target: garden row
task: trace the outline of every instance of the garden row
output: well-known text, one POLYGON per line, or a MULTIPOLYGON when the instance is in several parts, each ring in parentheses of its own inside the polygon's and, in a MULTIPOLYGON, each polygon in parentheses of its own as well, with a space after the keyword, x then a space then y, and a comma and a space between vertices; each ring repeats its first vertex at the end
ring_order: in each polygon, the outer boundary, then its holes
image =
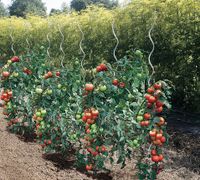
POLYGON ((92 7, 80 13, 73 13, 65 15, 53 16, 46 18, 31 16, 26 19, 13 17, 0 19, 1 28, 0 29, 0 48, 1 60, 4 60, 14 55, 9 47, 14 42, 14 49, 17 55, 24 53, 24 47, 49 46, 48 38, 50 41, 50 48, 49 50, 52 64, 59 64, 60 57, 63 53, 58 50, 62 41, 65 54, 65 59, 64 64, 68 64, 74 57, 81 56, 78 46, 81 38, 80 27, 84 33, 83 48, 86 53, 86 59, 88 63, 93 63, 94 67, 104 59, 112 63, 114 59, 111 53, 116 42, 112 30, 111 24, 114 20, 114 26, 119 42, 117 57, 123 57, 126 50, 132 48, 142 49, 146 52, 150 52, 151 48, 151 43, 148 38, 148 32, 154 21, 155 21, 154 29, 152 33, 152 37, 155 43, 155 50, 152 60, 156 70, 156 79, 164 79, 166 77, 173 82, 176 88, 175 95, 176 99, 174 102, 189 111, 200 112, 199 100, 200 90, 199 78, 200 67, 199 62, 200 52, 199 47, 200 1, 192 0, 167 0, 163 1, 157 0, 135 0, 123 8, 118 8, 111 10, 107 10, 102 8, 92 7), (28 39, 29 45, 27 45, 26 39, 28 39))
POLYGON ((19 57, 15 56, 8 60, 1 70, 1 86, 2 90, 1 97, 4 114, 8 123, 8 128, 11 132, 31 136, 39 143, 46 153, 50 152, 52 153, 57 152, 65 155, 72 150, 76 152, 76 166, 80 168, 85 169, 89 172, 96 172, 105 168, 105 162, 109 159, 111 163, 116 162, 124 167, 128 158, 135 158, 139 161, 137 165, 139 179, 155 179, 157 174, 162 170, 164 157, 162 147, 167 144, 168 140, 165 118, 162 113, 169 105, 167 101, 170 95, 170 88, 166 82, 158 81, 147 89, 148 70, 142 54, 139 50, 134 52, 130 51, 127 55, 111 65, 103 62, 95 68, 84 69, 84 62, 74 59, 67 67, 59 68, 49 65, 49 60, 45 54, 46 50, 43 46, 37 51, 25 54, 19 57), (113 158, 115 153, 117 159, 113 158))

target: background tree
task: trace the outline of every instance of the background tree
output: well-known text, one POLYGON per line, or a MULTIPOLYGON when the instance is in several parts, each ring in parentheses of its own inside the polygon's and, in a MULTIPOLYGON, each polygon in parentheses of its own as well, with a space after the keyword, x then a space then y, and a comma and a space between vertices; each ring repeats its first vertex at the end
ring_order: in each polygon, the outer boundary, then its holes
POLYGON ((98 5, 102 5, 107 8, 111 8, 117 6, 118 4, 118 0, 72 0, 71 5, 71 9, 75 9, 73 10, 79 11, 86 8, 88 6, 86 5, 91 5, 93 4, 98 5))
POLYGON ((8 14, 8 12, 3 3, 0 1, 0 17, 7 16, 8 14))
POLYGON ((12 0, 12 4, 9 8, 10 14, 12 16, 18 16, 25 17, 28 13, 32 13, 33 14, 42 16, 46 15, 46 8, 43 2, 41 1, 43 0, 12 0))
POLYGON ((68 6, 66 2, 63 2, 61 6, 61 11, 64 13, 68 13, 70 11, 70 7, 68 6))
POLYGON ((56 9, 52 8, 50 12, 50 16, 56 14, 61 14, 63 12, 59 9, 56 9))
POLYGON ((86 0, 72 0, 71 5, 71 9, 74 9, 76 11, 80 11, 84 9, 86 9, 87 5, 88 4, 86 0))

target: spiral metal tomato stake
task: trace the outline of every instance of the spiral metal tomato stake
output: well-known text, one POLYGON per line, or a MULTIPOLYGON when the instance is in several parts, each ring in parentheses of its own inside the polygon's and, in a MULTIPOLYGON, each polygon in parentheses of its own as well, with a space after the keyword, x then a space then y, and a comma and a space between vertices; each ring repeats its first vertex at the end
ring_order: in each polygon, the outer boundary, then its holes
POLYGON ((115 23, 113 19, 112 26, 112 32, 116 40, 116 42, 117 42, 113 51, 113 56, 117 63, 118 60, 116 56, 116 51, 118 47, 119 43, 119 40, 115 32, 115 26, 114 28, 115 23))
POLYGON ((61 59, 61 67, 64 68, 63 62, 65 58, 65 53, 63 49, 63 44, 65 39, 64 34, 63 34, 61 29, 59 24, 58 27, 58 28, 62 38, 60 45, 60 51, 61 51, 63 55, 61 59))
MULTIPOLYGON (((49 51, 51 47, 51 42, 49 38, 50 32, 48 32, 46 38, 47 36, 48 46, 47 51, 47 55, 51 60, 51 57, 49 51)), ((50 25, 51 25, 49 21, 49 18, 48 21, 48 26, 50 29, 50 25)))
POLYGON ((152 77, 155 73, 155 71, 154 67, 151 62, 151 57, 155 49, 155 45, 153 40, 151 36, 151 33, 153 29, 156 22, 156 15, 155 15, 153 24, 152 25, 148 33, 149 38, 152 44, 152 49, 148 57, 148 61, 150 66, 152 70, 152 74, 150 76, 148 80, 148 84, 150 87, 150 82, 152 78, 152 77))
POLYGON ((11 19, 10 21, 10 25, 9 30, 10 28, 10 34, 9 35, 11 39, 11 49, 13 53, 14 57, 16 54, 16 53, 14 49, 14 43, 15 45, 14 40, 14 39, 12 35, 13 31, 13 28, 11 27, 13 27, 11 23, 11 19))

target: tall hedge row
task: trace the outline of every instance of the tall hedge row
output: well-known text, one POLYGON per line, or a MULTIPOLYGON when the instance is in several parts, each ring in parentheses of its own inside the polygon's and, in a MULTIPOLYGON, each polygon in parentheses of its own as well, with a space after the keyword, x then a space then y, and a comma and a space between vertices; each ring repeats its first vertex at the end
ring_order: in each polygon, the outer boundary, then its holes
POLYGON ((41 46, 48 47, 49 43, 47 39, 47 34, 50 41, 50 46, 49 50, 50 56, 49 62, 59 64, 63 54, 60 50, 60 45, 62 42, 62 34, 64 35, 63 48, 65 55, 65 64, 73 58, 82 56, 79 46, 81 35, 80 27, 84 34, 83 47, 86 54, 85 62, 95 65, 101 61, 105 60, 110 62, 114 61, 113 54, 113 50, 116 44, 116 40, 112 31, 112 23, 114 22, 115 31, 119 41, 119 45, 117 51, 117 58, 122 57, 128 49, 142 49, 146 55, 151 51, 152 47, 151 43, 148 37, 148 32, 154 21, 155 23, 152 33, 152 37, 155 43, 155 50, 152 59, 156 69, 156 78, 168 79, 172 81, 176 88, 175 94, 176 98, 176 104, 187 109, 200 112, 199 98, 200 94, 200 5, 200 1, 196 0, 135 0, 126 7, 111 10, 95 7, 91 7, 80 13, 73 13, 66 15, 51 16, 46 18, 31 16, 26 19, 14 18, 16 17, 0 19, 0 48, 1 60, 10 57, 13 53, 11 50, 12 41, 11 34, 14 41, 14 49, 17 54, 23 53, 29 46, 27 40, 32 48, 37 48, 41 46))

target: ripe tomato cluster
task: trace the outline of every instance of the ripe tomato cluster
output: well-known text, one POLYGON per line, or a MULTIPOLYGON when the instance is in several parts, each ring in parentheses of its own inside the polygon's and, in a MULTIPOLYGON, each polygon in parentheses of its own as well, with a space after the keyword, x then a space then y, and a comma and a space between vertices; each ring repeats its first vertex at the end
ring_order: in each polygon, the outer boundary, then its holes
POLYGON ((96 67, 96 72, 107 71, 108 70, 107 66, 103 63, 102 63, 96 67))
POLYGON ((31 75, 32 73, 33 72, 29 69, 25 67, 24 66, 23 71, 24 73, 28 75, 31 75))
POLYGON ((123 82, 119 82, 118 79, 114 79, 112 82, 113 85, 121 88, 125 88, 125 83, 123 82))
POLYGON ((1 100, 5 101, 6 103, 10 101, 13 96, 13 94, 11 90, 6 90, 4 91, 3 89, 1 96, 1 100))

